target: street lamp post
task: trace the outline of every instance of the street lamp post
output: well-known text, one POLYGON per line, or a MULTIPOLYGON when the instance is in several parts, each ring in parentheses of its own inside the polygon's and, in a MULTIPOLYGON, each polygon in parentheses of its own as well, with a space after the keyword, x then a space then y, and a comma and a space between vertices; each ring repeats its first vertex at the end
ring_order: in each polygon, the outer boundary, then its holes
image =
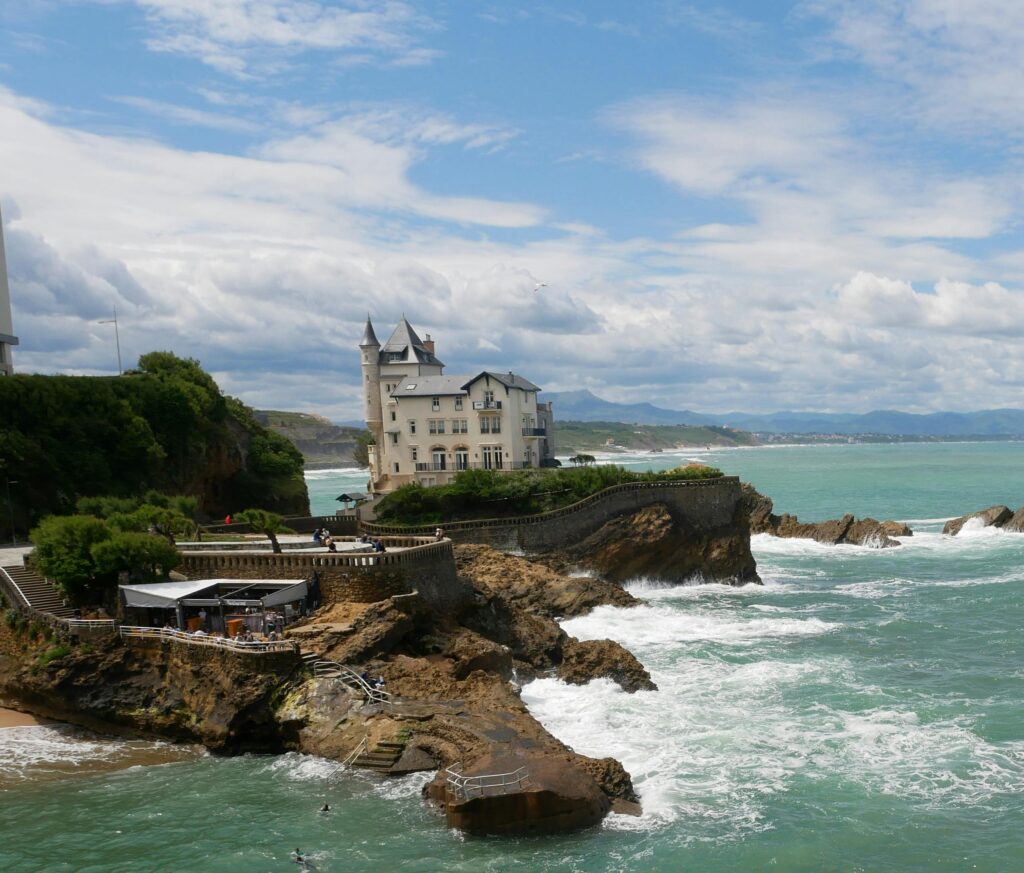
POLYGON ((117 320, 116 305, 113 310, 113 318, 109 320, 102 320, 97 323, 102 324, 113 324, 115 329, 115 337, 117 353, 119 375, 123 374, 121 354, 119 339, 118 318, 117 320))

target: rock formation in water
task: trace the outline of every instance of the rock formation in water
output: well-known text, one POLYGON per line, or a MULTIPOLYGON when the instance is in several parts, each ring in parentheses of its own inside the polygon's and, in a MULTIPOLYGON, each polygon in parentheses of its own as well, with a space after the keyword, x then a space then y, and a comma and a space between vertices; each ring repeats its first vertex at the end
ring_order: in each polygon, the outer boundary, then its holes
POLYGON ((994 527, 1013 532, 1024 532, 1024 507, 1015 513, 1005 505, 996 505, 983 510, 946 521, 942 533, 949 535, 957 535, 968 521, 978 520, 983 527, 994 527))
POLYGON ((750 531, 743 502, 739 501, 731 523, 709 530, 703 530, 672 514, 666 505, 656 504, 613 518, 580 541, 567 543, 556 551, 538 554, 537 559, 556 569, 566 572, 576 568, 588 570, 609 581, 620 582, 645 577, 676 584, 701 579, 743 584, 760 581, 750 549, 750 531))
POLYGON ((772 500, 756 491, 751 485, 743 484, 744 498, 748 508, 751 533, 764 533, 779 537, 811 539, 828 545, 847 544, 861 545, 879 548, 887 548, 901 545, 894 537, 912 536, 912 531, 905 523, 889 520, 881 522, 871 518, 857 519, 851 514, 846 514, 842 518, 813 523, 803 523, 795 516, 787 514, 779 515, 774 514, 772 500))

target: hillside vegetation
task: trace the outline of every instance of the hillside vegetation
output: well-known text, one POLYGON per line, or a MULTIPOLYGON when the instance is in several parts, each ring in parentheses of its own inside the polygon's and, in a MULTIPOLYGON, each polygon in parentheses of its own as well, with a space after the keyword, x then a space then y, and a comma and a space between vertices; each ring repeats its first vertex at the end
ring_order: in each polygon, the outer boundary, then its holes
MULTIPOLYGON (((6 488, 5 477, 11 479, 10 492, 17 532, 22 535, 44 515, 73 512, 77 500, 84 496, 138 496, 149 490, 196 496, 200 512, 216 518, 254 505, 288 514, 308 513, 308 496, 302 473, 302 456, 289 441, 263 427, 240 401, 223 395, 213 379, 193 360, 183 360, 168 352, 153 352, 140 358, 138 369, 119 377, 90 377, 18 375, 0 380, 0 488, 6 488)), ((0 540, 9 537, 8 524, 0 525, 0 540)))
POLYGON ((608 450, 608 440, 615 446, 638 451, 648 451, 656 449, 670 449, 680 446, 699 446, 712 445, 721 446, 754 445, 758 442, 752 434, 726 427, 716 426, 664 425, 640 425, 615 422, 557 421, 555 427, 557 454, 562 455, 582 451, 597 451, 608 450))
POLYGON ((660 472, 636 472, 613 465, 500 472, 489 470, 468 470, 459 473, 451 484, 427 488, 417 484, 406 485, 385 496, 376 506, 377 519, 382 523, 408 525, 430 525, 468 519, 505 517, 533 514, 567 506, 606 488, 624 483, 718 478, 723 474, 715 468, 693 465, 660 472))

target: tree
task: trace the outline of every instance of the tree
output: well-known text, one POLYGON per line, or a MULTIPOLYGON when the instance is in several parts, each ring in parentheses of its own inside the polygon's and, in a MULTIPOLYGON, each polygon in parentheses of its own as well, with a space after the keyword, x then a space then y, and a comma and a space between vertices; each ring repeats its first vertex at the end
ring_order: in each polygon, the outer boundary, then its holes
POLYGON ((270 541, 274 553, 281 553, 282 549, 277 539, 277 534, 294 533, 291 529, 285 526, 283 516, 260 509, 248 509, 238 514, 234 520, 249 524, 253 532, 265 534, 270 541))
POLYGON ((30 538, 35 546, 32 561, 43 575, 52 579, 64 595, 73 602, 82 602, 95 592, 96 582, 96 569, 92 551, 93 546, 110 538, 111 530, 105 522, 92 516, 78 515, 74 516, 47 516, 30 532, 30 538))
POLYGON ((120 572, 127 571, 135 578, 140 577, 147 581, 165 577, 182 562, 182 557, 175 547, 162 538, 145 533, 117 531, 108 539, 94 544, 91 551, 97 577, 116 578, 120 572))
POLYGON ((368 447, 375 444, 374 438, 370 432, 365 432, 359 434, 356 438, 352 453, 354 461, 359 465, 363 467, 369 467, 369 454, 368 447))
POLYGON ((569 457, 569 461, 575 466, 588 466, 592 465, 596 462, 596 458, 592 455, 581 453, 569 457))

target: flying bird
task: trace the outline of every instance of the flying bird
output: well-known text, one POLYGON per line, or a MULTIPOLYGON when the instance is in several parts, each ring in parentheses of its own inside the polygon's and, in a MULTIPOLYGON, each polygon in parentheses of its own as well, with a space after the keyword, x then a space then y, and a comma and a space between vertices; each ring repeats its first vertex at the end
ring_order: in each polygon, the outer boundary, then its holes
POLYGON ((544 287, 547 287, 547 283, 540 282, 535 284, 534 289, 535 292, 544 287))

